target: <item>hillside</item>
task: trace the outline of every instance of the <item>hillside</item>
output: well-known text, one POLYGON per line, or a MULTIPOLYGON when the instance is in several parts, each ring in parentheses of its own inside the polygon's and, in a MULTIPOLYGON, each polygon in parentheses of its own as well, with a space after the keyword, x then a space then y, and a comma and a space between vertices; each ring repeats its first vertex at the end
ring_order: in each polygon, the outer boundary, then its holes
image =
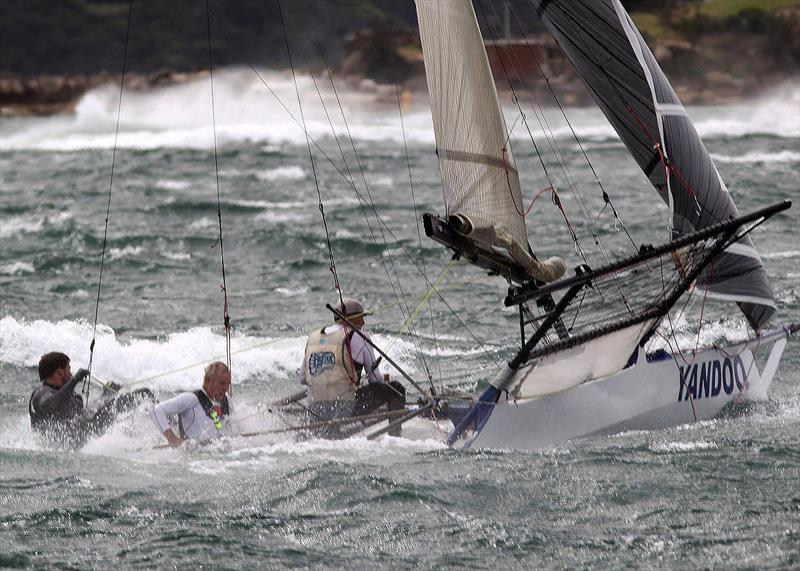
MULTIPOLYGON (((294 63, 301 69, 320 70, 327 62, 339 75, 385 82, 420 82, 422 69, 415 10, 412 0, 295 0, 279 5, 275 1, 239 0, 232 2, 210 0, 211 50, 214 67, 241 64, 278 69, 289 67, 284 36, 289 36, 294 63)), ((622 0, 678 90, 690 103, 736 99, 796 75, 800 56, 800 0, 622 0)), ((0 104, 3 114, 47 114, 67 109, 85 90, 118 77, 123 65, 129 2, 125 0, 5 0, 0 21, 0 104)), ((184 80, 209 67, 209 49, 205 2, 195 0, 171 0, 167 2, 133 1, 126 62, 132 88, 144 89, 166 83, 184 80)), ((526 0, 509 0, 512 23, 504 12, 505 3, 483 1, 480 22, 487 37, 489 31, 519 36, 518 25, 526 37, 548 41, 526 0)), ((576 82, 566 77, 567 98, 579 102, 586 99, 576 82)))

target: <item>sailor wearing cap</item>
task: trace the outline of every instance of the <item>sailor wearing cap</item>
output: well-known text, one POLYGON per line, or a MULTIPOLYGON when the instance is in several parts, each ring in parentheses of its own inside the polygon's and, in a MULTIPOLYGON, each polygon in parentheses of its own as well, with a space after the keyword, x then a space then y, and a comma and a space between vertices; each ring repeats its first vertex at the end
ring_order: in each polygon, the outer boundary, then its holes
POLYGON ((334 324, 312 332, 309 336, 305 351, 303 366, 300 371, 300 382, 308 386, 308 398, 312 411, 324 418, 342 416, 368 414, 384 404, 391 410, 402 409, 405 405, 405 389, 399 382, 389 380, 389 374, 382 375, 372 349, 365 341, 360 331, 364 324, 364 317, 372 314, 365 311, 362 304, 354 299, 345 298, 338 306, 339 310, 360 333, 355 332, 338 318, 334 324), (367 384, 359 389, 359 384, 362 373, 366 374, 367 384))

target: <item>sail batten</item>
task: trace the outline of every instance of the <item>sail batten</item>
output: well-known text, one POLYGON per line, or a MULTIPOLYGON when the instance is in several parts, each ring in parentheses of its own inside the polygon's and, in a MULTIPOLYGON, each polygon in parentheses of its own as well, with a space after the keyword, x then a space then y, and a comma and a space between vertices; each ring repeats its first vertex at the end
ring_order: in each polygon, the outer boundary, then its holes
MULTIPOLYGON (((725 185, 679 99, 638 30, 618 0, 531 0, 542 21, 572 64, 596 101, 658 194, 668 205, 673 237, 693 232, 738 214, 725 185)), ((714 297, 736 301, 753 327, 760 329, 775 312, 775 305, 762 263, 750 239, 746 235, 738 245, 724 252, 697 282, 714 297)))

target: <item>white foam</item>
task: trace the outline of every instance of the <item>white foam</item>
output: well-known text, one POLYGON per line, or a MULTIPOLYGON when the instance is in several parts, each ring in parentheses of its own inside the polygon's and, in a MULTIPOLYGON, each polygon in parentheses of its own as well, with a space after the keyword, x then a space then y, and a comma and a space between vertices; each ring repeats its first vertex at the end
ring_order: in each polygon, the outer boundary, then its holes
POLYGON ((162 256, 168 259, 176 261, 184 261, 192 258, 191 254, 184 252, 162 252, 162 256))
POLYGON ((132 257, 136 257, 142 254, 144 250, 141 246, 126 246, 122 248, 109 248, 109 260, 115 260, 123 258, 132 257))
POLYGON ((291 180, 298 180, 306 177, 306 171, 302 168, 298 166, 283 166, 256 173, 256 177, 260 180, 269 181, 274 181, 282 179, 291 180))
MULTIPOLYGON (((203 367, 212 360, 225 360, 225 337, 206 326, 200 326, 155 340, 141 339, 119 340, 111 327, 99 324, 93 364, 93 375, 103 381, 113 380, 127 386, 146 386, 158 391, 172 392, 195 389, 200 381, 203 367)), ((0 318, 0 363, 34 368, 43 353, 60 350, 70 356, 75 370, 88 362, 92 328, 89 322, 64 320, 54 322, 42 320, 29 321, 8 316, 0 318)), ((274 378, 283 383, 287 377, 294 378, 302 358, 306 340, 305 336, 282 338, 258 337, 234 334, 231 342, 234 383, 257 382, 268 388, 274 378)), ((415 345, 403 339, 379 334, 373 337, 380 347, 392 347, 392 354, 401 366, 412 374, 416 373, 415 345)), ((382 365, 382 370, 395 376, 400 374, 387 364, 382 365)), ((276 393, 282 392, 284 387, 276 387, 276 393)))
MULTIPOLYGON (((647 347, 648 352, 655 349, 679 349, 683 351, 717 345, 742 341, 750 337, 750 332, 744 320, 731 317, 716 321, 703 321, 699 336, 697 332, 697 323, 689 322, 686 318, 686 314, 696 315, 690 309, 678 318, 664 319, 659 328, 661 335, 654 335, 647 347), (664 337, 669 340, 670 347, 664 337)), ((693 301, 697 302, 696 297, 700 297, 702 303, 702 296, 694 296, 693 301)))
POLYGON ((770 252, 761 254, 761 257, 765 259, 784 259, 791 258, 800 257, 800 250, 790 250, 789 251, 775 252, 770 252))
POLYGON ((7 264, 0 265, 0 274, 9 275, 31 274, 36 272, 32 263, 19 261, 7 264))
POLYGON ((155 186, 166 190, 183 190, 188 189, 191 185, 189 181, 183 180, 179 180, 164 179, 156 181, 155 186))
POLYGON ((201 230, 206 229, 212 227, 216 224, 211 217, 203 217, 197 220, 196 220, 189 225, 189 228, 195 230, 201 230))
POLYGON ((299 287, 291 289, 289 288, 279 287, 275 288, 274 292, 285 297, 295 297, 304 293, 308 292, 308 287, 299 287))
MULTIPOLYGON (((304 145, 307 141, 301 127, 291 75, 285 72, 260 72, 280 101, 276 99, 251 70, 229 69, 215 73, 216 139, 218 146, 254 144, 270 152, 286 143, 304 145)), ((214 146, 208 77, 204 77, 181 85, 124 94, 118 147, 134 149, 176 148, 209 149, 214 146)), ((65 152, 88 149, 109 149, 115 145, 115 127, 119 93, 117 87, 107 86, 87 92, 77 105, 75 116, 16 121, 3 134, 3 150, 35 149, 65 152)), ((377 89, 352 89, 341 84, 339 93, 350 130, 359 152, 365 152, 365 143, 387 141, 432 147, 435 140, 427 94, 416 94, 411 108, 403 114, 403 129, 396 108, 383 102, 377 89)), ((702 137, 734 137, 757 134, 794 138, 800 137, 800 88, 787 86, 755 100, 735 105, 690 108, 688 112, 702 137)), ((319 82, 325 104, 334 124, 332 129, 310 76, 297 76, 309 134, 319 142, 330 142, 335 133, 344 149, 349 151, 351 144, 342 136, 346 131, 334 94, 324 82, 319 82)), ((582 140, 603 141, 618 138, 598 109, 567 109, 572 127, 566 124, 557 110, 546 109, 548 133, 558 139, 572 140, 572 128, 582 140)), ((517 109, 506 101, 505 113, 514 138, 524 147, 529 140, 528 127, 541 143, 544 138, 543 130, 531 110, 526 109, 528 128, 524 126, 517 109)), ((294 179, 308 176, 306 172, 279 169, 261 173, 265 180, 294 179)))
POLYGON ((266 211, 258 214, 254 219, 262 222, 275 223, 302 222, 307 222, 313 218, 312 214, 301 212, 276 212, 266 211))
POLYGON ((4 219, 0 225, 0 238, 6 238, 25 233, 37 233, 47 227, 59 227, 72 218, 72 214, 68 212, 60 212, 37 217, 27 216, 12 216, 4 219))
POLYGON ((706 450, 719 448, 717 444, 712 442, 699 441, 695 442, 673 442, 659 443, 651 445, 652 450, 660 452, 691 452, 699 450, 706 450))
POLYGON ((732 156, 713 154, 711 155, 714 160, 718 162, 739 164, 754 163, 800 163, 800 153, 788 150, 784 150, 776 153, 756 152, 751 152, 736 156, 732 156))
MULTIPOLYGON (((197 387, 205 364, 215 359, 225 359, 225 336, 213 332, 210 327, 199 327, 168 335, 165 339, 155 340, 136 339, 120 341, 112 329, 101 324, 98 328, 92 374, 104 381, 113 380, 128 386, 138 384, 162 391, 192 390, 197 387)), ((87 363, 92 332, 91 324, 84 321, 29 321, 8 316, 0 319, 0 362, 23 367, 35 367, 41 355, 49 351, 60 351, 70 355, 75 369, 87 363)), ((301 361, 305 340, 301 337, 278 339, 234 335, 232 341, 234 384, 257 377, 266 383, 271 375, 283 377, 294 372, 301 361)))

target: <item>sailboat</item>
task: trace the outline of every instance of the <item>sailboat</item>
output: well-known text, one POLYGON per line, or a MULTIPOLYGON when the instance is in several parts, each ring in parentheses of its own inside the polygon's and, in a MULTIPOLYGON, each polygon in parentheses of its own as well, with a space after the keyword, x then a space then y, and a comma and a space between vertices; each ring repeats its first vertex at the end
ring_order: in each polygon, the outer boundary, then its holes
MULTIPOLYGON (((764 329, 777 310, 761 260, 748 234, 756 227, 792 204, 788 201, 740 216, 719 173, 675 93, 635 25, 618 0, 531 0, 532 6, 662 200, 668 205, 670 234, 663 245, 643 245, 623 260, 592 264, 587 261, 568 274, 560 257, 540 261, 529 241, 520 182, 505 121, 472 1, 468 0, 416 0, 416 4, 444 196, 445 215, 424 214, 425 234, 454 252, 455 256, 499 276, 510 284, 504 304, 519 311, 520 345, 514 356, 455 425, 446 442, 456 448, 536 449, 573 439, 637 429, 654 429, 712 418, 739 400, 765 400, 789 335, 798 329, 797 324, 764 329), (686 292, 736 303, 754 332, 748 339, 722 347, 647 350, 648 344, 686 292)), ((642 200, 650 200, 650 190, 641 192, 642 200)))

